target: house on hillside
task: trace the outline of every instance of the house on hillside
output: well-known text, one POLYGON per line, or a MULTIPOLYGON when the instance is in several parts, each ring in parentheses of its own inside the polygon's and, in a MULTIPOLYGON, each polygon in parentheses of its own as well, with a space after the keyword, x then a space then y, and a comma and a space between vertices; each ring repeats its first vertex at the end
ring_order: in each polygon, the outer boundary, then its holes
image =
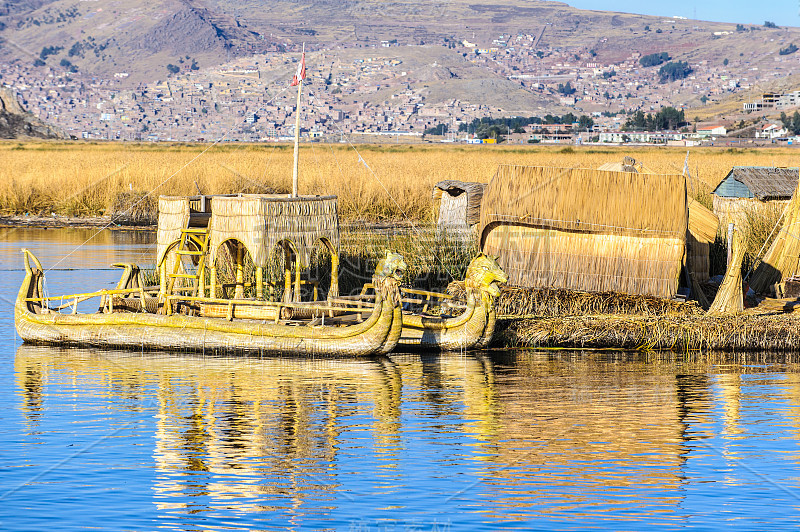
POLYGON ((771 139, 781 138, 788 136, 788 130, 784 127, 778 124, 770 123, 760 128, 755 134, 756 138, 771 139))
POLYGON ((693 136, 696 138, 708 138, 721 136, 725 136, 727 134, 727 130, 724 125, 716 124, 712 124, 708 125, 698 126, 696 131, 693 136))
POLYGON ((764 167, 733 167, 712 193, 714 212, 723 224, 744 222, 745 213, 750 213, 768 210, 781 210, 791 198, 798 184, 798 168, 764 167))

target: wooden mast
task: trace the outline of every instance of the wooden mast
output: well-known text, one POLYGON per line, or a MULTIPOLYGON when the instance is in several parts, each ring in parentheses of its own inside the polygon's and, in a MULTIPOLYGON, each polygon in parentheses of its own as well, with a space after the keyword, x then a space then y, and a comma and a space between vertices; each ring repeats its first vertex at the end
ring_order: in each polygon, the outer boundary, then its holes
MULTIPOLYGON (((304 73, 304 65, 299 72, 302 72, 301 76, 297 76, 298 84, 298 88, 296 108, 295 112, 296 116, 295 127, 294 150, 293 172, 292 191, 292 197, 298 197, 298 175, 299 161, 300 113, 301 94, 303 83, 304 73)), ((303 45, 303 49, 301 61, 304 61, 304 43, 303 45)))

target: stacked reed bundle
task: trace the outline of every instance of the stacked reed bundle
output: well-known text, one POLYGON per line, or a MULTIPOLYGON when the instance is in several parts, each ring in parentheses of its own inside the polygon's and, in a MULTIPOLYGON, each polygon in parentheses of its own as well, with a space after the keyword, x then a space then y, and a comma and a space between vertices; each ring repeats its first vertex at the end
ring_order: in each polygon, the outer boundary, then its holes
POLYGON ((800 270, 800 197, 795 189, 794 195, 783 211, 781 228, 750 280, 750 286, 757 293, 775 293, 775 284, 790 277, 796 276, 800 270))
POLYGON ((499 264, 510 275, 510 284, 529 287, 547 287, 598 292, 610 291, 666 297, 675 296, 685 250, 688 221, 685 179, 679 175, 661 175, 579 169, 501 166, 487 188, 483 200, 480 235, 481 249, 487 254, 500 256, 499 264))
POLYGON ((736 231, 733 237, 731 253, 731 259, 727 267, 723 281, 708 312, 708 316, 734 315, 742 312, 744 308, 741 267, 745 252, 745 247, 741 231, 736 231))
POLYGON ((554 347, 609 348, 655 350, 670 350, 682 352, 701 350, 736 351, 796 351, 800 341, 800 319, 785 316, 740 314, 736 316, 717 317, 697 316, 661 316, 643 317, 618 315, 600 316, 582 316, 518 320, 503 322, 495 339, 496 343, 511 347, 554 347))
POLYGON ((222 196, 214 198, 212 217, 210 225, 211 231, 210 255, 215 258, 218 249, 225 241, 233 239, 243 243, 252 256, 253 263, 259 267, 266 268, 277 244, 282 241, 290 241, 298 255, 298 260, 304 268, 309 265, 312 252, 322 238, 331 243, 334 253, 339 251, 339 232, 336 196, 308 196, 295 198, 283 195, 255 195, 222 196))
MULTIPOLYGON (((624 314, 648 316, 661 315, 693 315, 702 313, 702 309, 694 302, 681 302, 673 300, 641 295, 634 295, 611 292, 592 293, 560 289, 540 289, 510 287, 503 289, 498 302, 497 315, 508 318, 518 318, 534 315, 538 317, 573 316, 604 314, 624 314)), ((456 283, 451 283, 447 291, 457 294, 456 283)))

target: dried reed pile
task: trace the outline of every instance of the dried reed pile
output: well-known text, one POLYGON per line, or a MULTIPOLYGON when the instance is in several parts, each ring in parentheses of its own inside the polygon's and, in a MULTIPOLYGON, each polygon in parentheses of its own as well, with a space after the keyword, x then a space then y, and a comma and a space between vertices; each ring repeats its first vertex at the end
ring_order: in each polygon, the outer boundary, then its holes
POLYGON ((483 201, 480 230, 481 249, 486 253, 500 256, 499 264, 510 275, 510 284, 529 287, 548 287, 597 292, 611 291, 666 297, 675 296, 685 248, 688 220, 685 181, 683 176, 646 174, 566 168, 501 166, 487 188, 483 201))
POLYGON ((682 302, 650 296, 634 295, 612 292, 592 293, 561 289, 540 289, 509 287, 502 290, 498 305, 498 315, 505 317, 521 317, 534 315, 540 317, 595 315, 596 314, 624 314, 648 316, 675 315, 694 315, 702 313, 702 309, 694 302, 682 302))
POLYGON ((735 351, 797 351, 800 340, 800 319, 791 315, 771 316, 740 315, 731 317, 685 316, 641 316, 608 315, 604 316, 583 316, 529 319, 503 322, 495 342, 500 345, 522 347, 565 347, 610 348, 650 350, 671 350, 681 352, 700 350, 735 351))

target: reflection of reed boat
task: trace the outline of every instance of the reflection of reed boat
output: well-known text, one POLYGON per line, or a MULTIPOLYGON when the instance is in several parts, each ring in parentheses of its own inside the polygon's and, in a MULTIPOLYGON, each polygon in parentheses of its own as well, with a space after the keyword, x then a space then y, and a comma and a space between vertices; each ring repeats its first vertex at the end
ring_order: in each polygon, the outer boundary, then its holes
POLYGON ((269 302, 249 300, 226 300, 202 297, 172 298, 172 307, 186 314, 162 313, 158 313, 158 299, 152 296, 155 289, 143 287, 137 267, 127 265, 117 289, 65 296, 43 297, 44 273, 40 263, 30 251, 24 250, 26 275, 17 297, 15 308, 15 324, 20 337, 28 343, 181 350, 214 350, 284 354, 291 353, 313 355, 365 355, 390 352, 399 339, 402 324, 399 303, 398 279, 404 265, 401 260, 386 268, 390 275, 376 275, 377 287, 375 304, 369 315, 361 322, 358 314, 343 307, 334 307, 324 302, 314 303, 269 302), (76 313, 78 302, 93 298, 101 298, 101 309, 95 313, 85 314, 76 313), (206 303, 212 316, 220 306, 227 310, 227 317, 206 317, 204 310, 206 303), (68 302, 52 309, 49 303, 62 299, 68 302), (249 311, 254 319, 240 319, 235 316, 249 311), (69 315, 59 312, 70 307, 74 310, 69 315), (307 319, 294 318, 296 314, 305 315, 307 319))

